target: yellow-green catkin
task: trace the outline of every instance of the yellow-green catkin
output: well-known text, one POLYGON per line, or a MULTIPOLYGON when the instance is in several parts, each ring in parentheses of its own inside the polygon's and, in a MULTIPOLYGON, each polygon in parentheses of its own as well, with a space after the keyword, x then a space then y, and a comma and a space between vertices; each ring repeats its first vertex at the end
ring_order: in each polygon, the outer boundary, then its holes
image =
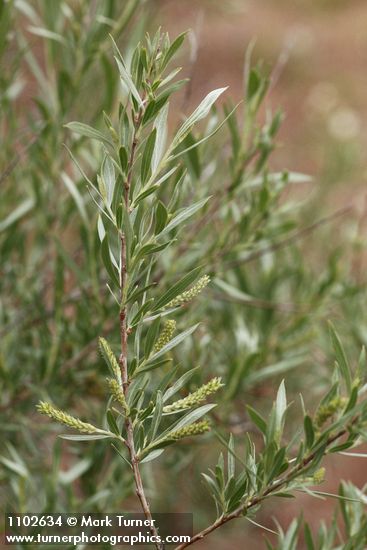
POLYGON ((168 405, 163 408, 163 412, 168 413, 190 408, 203 402, 207 397, 216 392, 223 386, 222 382, 220 377, 215 377, 206 384, 200 387, 199 389, 183 398, 170 405, 168 405))
POLYGON ((207 275, 205 275, 199 279, 196 284, 186 291, 179 295, 170 302, 168 303, 166 307, 169 308, 178 306, 190 301, 194 298, 208 285, 210 281, 210 277, 207 275))
POLYGON ((179 429, 171 433, 168 437, 172 439, 178 440, 183 438, 202 434, 208 432, 210 429, 210 423, 206 420, 200 421, 179 429))
POLYGON ((99 337, 99 345, 102 356, 107 360, 110 365, 114 375, 119 384, 122 385, 121 373, 119 365, 115 356, 107 341, 103 337, 99 337))
POLYGON ((313 478, 313 482, 316 484, 321 484, 325 479, 325 473, 326 471, 324 467, 321 467, 314 473, 313 478))
POLYGON ((79 419, 74 417, 55 407, 49 403, 41 401, 36 407, 39 412, 58 422, 76 430, 82 433, 98 433, 101 431, 94 426, 88 423, 83 422, 79 419))
POLYGON ((157 353, 171 340, 174 333, 176 329, 176 321, 172 320, 167 320, 164 325, 163 329, 153 349, 154 353, 157 353))
POLYGON ((113 397, 121 406, 126 414, 128 414, 128 410, 129 410, 122 388, 117 381, 118 380, 113 379, 109 379, 107 380, 110 392, 113 397))
POLYGON ((315 417, 315 422, 316 426, 321 427, 335 414, 343 408, 346 404, 347 400, 343 397, 337 396, 328 403, 320 407, 317 411, 315 417))

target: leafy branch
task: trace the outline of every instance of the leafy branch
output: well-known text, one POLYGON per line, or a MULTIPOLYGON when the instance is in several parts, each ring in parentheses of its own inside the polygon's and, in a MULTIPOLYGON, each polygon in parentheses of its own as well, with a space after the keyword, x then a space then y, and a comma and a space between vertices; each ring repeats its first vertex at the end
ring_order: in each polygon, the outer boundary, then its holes
MULTIPOLYGON (((176 550, 181 550, 201 540, 217 529, 233 519, 237 519, 246 515, 249 510, 257 506, 267 498, 286 488, 296 478, 302 478, 307 471, 310 464, 316 459, 317 463, 319 462, 319 451, 314 451, 304 458, 283 477, 267 487, 262 493, 253 497, 228 514, 224 514, 209 526, 196 534, 191 538, 190 542, 184 543, 176 547, 176 550)), ((350 429, 357 423, 358 419, 357 417, 347 427, 342 429, 337 433, 329 437, 324 445, 325 452, 337 441, 348 433, 350 429)))
MULTIPOLYGON (((210 285, 211 277, 204 270, 212 274, 218 261, 231 268, 288 246, 328 221, 345 214, 345 210, 269 243, 266 221, 288 180, 288 174, 269 174, 265 168, 281 118, 278 112, 258 131, 254 121, 270 83, 258 70, 248 68, 243 128, 239 130, 233 109, 226 108, 221 123, 214 115, 204 135, 196 139, 193 133, 198 124, 215 112, 215 104, 226 88, 211 91, 178 127, 170 140, 168 129, 170 98, 186 81, 175 81, 179 68, 168 72, 168 67, 184 40, 184 33, 171 42, 168 35, 158 32, 137 45, 128 64, 112 40, 122 91, 117 120, 103 111, 104 132, 79 121, 65 124, 73 134, 73 149, 85 138, 92 139, 103 158, 95 178, 90 176, 70 153, 83 178, 96 213, 97 245, 108 280, 107 287, 118 317, 119 345, 100 338, 100 351, 111 375, 107 382, 107 409, 101 428, 71 415, 43 400, 38 406, 39 412, 82 434, 60 436, 73 441, 111 440, 116 451, 129 465, 132 483, 159 550, 163 550, 145 491, 144 464, 156 460, 170 447, 183 439, 207 434, 211 428, 208 416, 217 404, 207 401, 223 387, 221 377, 215 376, 182 396, 181 392, 194 378, 198 368, 189 368, 179 375, 181 361, 175 362, 200 330, 198 321, 182 326, 189 306, 210 285), (207 142, 227 123, 232 141, 232 156, 229 162, 229 180, 219 195, 209 196, 199 188, 193 201, 185 166, 197 167, 196 151, 205 147, 207 142), (214 217, 225 219, 226 224, 218 239, 214 230, 200 249, 192 250, 194 241, 214 217), (178 274, 169 270, 177 252, 184 257, 178 274), (248 200, 242 211, 237 204, 242 192, 248 200)), ((365 434, 367 410, 363 384, 365 361, 363 353, 356 372, 352 371, 338 335, 330 328, 336 361, 332 387, 322 400, 313 418, 303 409, 303 433, 299 430, 288 444, 283 443, 284 424, 288 407, 284 381, 280 386, 267 422, 252 406, 247 408, 248 415, 263 437, 263 448, 259 454, 249 436, 246 440, 244 460, 236 453, 233 437, 221 439, 228 451, 226 468, 221 454, 214 471, 203 475, 216 505, 217 520, 176 549, 181 550, 193 544, 233 519, 255 513, 264 500, 273 495, 283 496, 322 481, 323 469, 316 470, 325 455, 355 446, 365 434), (242 471, 236 476, 236 463, 241 463, 242 471)), ((91 226, 79 191, 68 176, 64 181, 76 203, 91 244, 91 226)), ((217 278, 215 284, 239 302, 249 296, 217 278)), ((242 372, 240 368, 230 381, 227 397, 239 389, 242 372)), ((279 366, 267 368, 273 373, 281 372, 279 366)), ((304 180, 302 175, 292 174, 295 181, 304 180)), ((279 213, 281 234, 283 219, 279 213)), ((287 365, 299 364, 299 358, 287 365)))

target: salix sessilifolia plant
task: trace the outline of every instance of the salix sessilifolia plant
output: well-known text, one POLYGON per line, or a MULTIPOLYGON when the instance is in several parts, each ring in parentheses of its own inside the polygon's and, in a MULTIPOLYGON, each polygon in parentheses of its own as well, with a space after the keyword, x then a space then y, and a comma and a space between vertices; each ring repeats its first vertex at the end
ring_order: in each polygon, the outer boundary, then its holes
MULTIPOLYGON (((108 399, 105 425, 98 427, 73 416, 42 400, 37 410, 58 422, 78 431, 81 435, 64 435, 65 439, 80 440, 111 439, 113 447, 129 465, 141 506, 148 520, 152 514, 144 486, 142 473, 145 464, 158 458, 167 448, 185 438, 205 434, 211 429, 209 415, 216 404, 210 403, 223 384, 219 376, 214 377, 184 397, 181 392, 198 369, 192 369, 179 376, 179 365, 172 364, 171 352, 190 338, 194 338, 199 325, 186 326, 184 313, 207 287, 218 260, 216 254, 206 254, 207 264, 203 266, 198 252, 194 267, 162 289, 160 283, 167 266, 162 259, 170 248, 184 256, 196 234, 190 228, 190 220, 196 213, 208 224, 223 197, 205 196, 182 207, 182 197, 187 197, 187 180, 182 158, 213 137, 227 121, 234 141, 238 137, 232 110, 227 109, 224 121, 218 123, 199 140, 192 139, 192 129, 209 115, 215 103, 226 89, 222 88, 210 92, 193 112, 180 124, 171 138, 168 127, 169 97, 184 85, 186 81, 174 81, 179 69, 168 70, 169 63, 185 39, 182 34, 171 43, 167 35, 158 33, 137 46, 128 64, 113 42, 116 62, 126 99, 120 103, 117 124, 104 112, 106 131, 102 132, 79 121, 66 124, 72 132, 99 142, 103 151, 101 169, 96 179, 85 176, 89 192, 98 212, 97 229, 103 263, 109 276, 108 288, 116 304, 116 316, 120 337, 119 348, 100 337, 100 351, 110 371, 106 384, 108 399)), ((319 464, 326 454, 347 449, 364 438, 367 415, 367 402, 363 399, 365 358, 362 352, 358 368, 351 370, 338 337, 332 327, 331 333, 337 360, 330 391, 324 396, 315 414, 311 416, 303 406, 304 427, 286 442, 283 432, 288 407, 284 382, 280 386, 268 420, 249 406, 247 414, 264 440, 259 453, 248 434, 245 439, 245 452, 236 451, 233 437, 219 436, 227 449, 227 463, 221 455, 215 469, 203 475, 216 504, 217 518, 211 525, 180 546, 180 550, 196 542, 231 520, 243 516, 251 520, 263 502, 271 496, 288 497, 295 491, 316 492, 308 488, 321 482, 325 472, 319 464)), ((281 119, 276 115, 265 133, 259 134, 254 151, 238 144, 233 148, 231 183, 223 190, 229 194, 239 187, 243 170, 253 157, 258 155, 255 173, 261 169, 272 147, 271 140, 281 119)), ((261 80, 255 70, 248 75, 249 116, 253 116, 266 92, 266 81, 261 80)), ((223 239, 219 256, 225 257, 227 241, 223 239)), ((220 280, 216 283, 227 293, 230 287, 220 280)), ((269 195, 264 191, 261 204, 269 200, 269 195)), ((197 232, 201 228, 197 221, 192 226, 197 232)))

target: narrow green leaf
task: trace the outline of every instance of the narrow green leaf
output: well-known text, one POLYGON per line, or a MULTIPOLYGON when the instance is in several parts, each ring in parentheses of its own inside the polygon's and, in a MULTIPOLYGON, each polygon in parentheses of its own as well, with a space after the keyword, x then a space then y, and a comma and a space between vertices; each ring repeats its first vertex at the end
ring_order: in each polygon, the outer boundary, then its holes
POLYGON ((159 333, 160 325, 160 317, 157 317, 151 324, 145 338, 144 351, 144 355, 146 358, 150 355, 157 338, 159 333))
MULTIPOLYGON (((142 125, 146 125, 149 122, 155 117, 158 118, 160 113, 164 108, 167 103, 170 94, 166 91, 155 99, 151 99, 148 104, 144 113, 142 121, 142 125)), ((153 125, 156 126, 156 124, 153 125)))
POLYGON ((75 464, 67 471, 59 471, 58 479, 62 485, 68 485, 72 483, 87 471, 90 467, 92 463, 91 459, 86 458, 79 461, 75 464))
POLYGON ((27 199, 17 207, 4 219, 0 223, 0 232, 5 230, 13 224, 20 220, 20 219, 24 217, 34 208, 35 202, 33 199, 27 199))
MULTIPOLYGON (((233 434, 230 434, 229 442, 228 444, 230 451, 229 453, 228 451, 227 463, 228 477, 229 479, 234 478, 235 474, 235 451, 233 434)), ((229 494, 228 497, 229 499, 229 494)))
POLYGON ((127 89, 131 94, 138 104, 139 108, 143 108, 144 106, 143 102, 135 85, 130 74, 127 69, 123 60, 121 56, 115 56, 115 59, 118 66, 122 82, 127 89))
POLYGON ((171 340, 159 351, 151 356, 148 363, 151 363, 164 355, 179 344, 186 338, 194 332, 199 325, 199 323, 181 333, 176 336, 171 340))
POLYGON ((312 534, 310 528, 308 524, 305 524, 304 530, 305 540, 306 546, 307 546, 306 550, 315 550, 315 547, 313 541, 312 534))
POLYGON ((103 179, 106 189, 106 194, 107 202, 108 206, 111 206, 114 193, 115 185, 115 172, 113 162, 109 156, 105 156, 102 166, 102 175, 103 179))
POLYGON ((267 424, 264 418, 254 409, 249 405, 246 406, 249 415, 251 419, 260 431, 264 434, 266 434, 267 428, 267 424))
POLYGON ((228 87, 218 89, 214 90, 208 94, 195 110, 186 120, 180 128, 177 133, 172 143, 172 148, 175 148, 187 135, 195 124, 204 118, 209 114, 211 108, 216 101, 219 97, 228 87))
POLYGON ((181 209, 177 215, 168 223, 164 229, 160 234, 161 235, 168 233, 170 231, 185 221, 199 210, 206 204, 210 197, 207 197, 185 208, 181 209))
POLYGON ((152 161, 152 169, 154 175, 162 159, 164 152, 166 144, 167 134, 167 120, 168 116, 169 104, 167 103, 163 108, 155 119, 154 126, 156 130, 156 142, 153 154, 152 161))
POLYGON ((163 403, 164 403, 168 400, 183 387, 187 384, 187 383, 192 377, 198 369, 198 367, 196 367, 183 374, 171 387, 167 389, 163 396, 163 403))
POLYGON ((253 68, 254 69, 251 69, 249 74, 247 86, 247 98, 250 102, 255 95, 258 91, 261 83, 261 79, 259 74, 257 70, 253 68))
POLYGON ((63 36, 57 33, 44 28, 32 26, 28 26, 27 29, 29 32, 33 34, 41 37, 47 39, 55 41, 63 45, 67 45, 67 42, 63 36))
POLYGON ((156 129, 154 128, 150 134, 147 140, 143 154, 141 168, 141 178, 142 184, 145 184, 149 178, 152 170, 151 169, 152 158, 154 150, 156 138, 156 129))
POLYGON ((154 460, 160 456, 164 451, 164 449, 156 449, 151 452, 144 458, 139 462, 141 463, 145 463, 150 462, 154 460))
POLYGON ((61 175, 62 180, 68 190, 74 201, 80 214, 81 218, 83 222, 88 229, 89 226, 89 222, 84 202, 83 198, 78 189, 76 185, 68 175, 64 172, 62 172, 61 175))
POLYGON ((166 208, 164 204, 160 201, 158 201, 155 211, 155 227, 154 231, 155 235, 159 234, 164 228, 167 222, 168 217, 168 213, 166 208))
POLYGON ((111 409, 108 409, 106 415, 107 421, 110 429, 112 433, 117 434, 115 435, 120 435, 120 431, 117 425, 116 420, 113 413, 112 413, 111 409))
POLYGON ((194 423, 204 416, 214 408, 216 407, 216 404, 206 404, 190 412, 183 417, 161 435, 167 436, 171 433, 194 423))
POLYGON ((172 359, 168 358, 162 358, 155 361, 150 361, 147 363, 143 363, 136 373, 140 375, 140 374, 148 372, 152 370, 154 370, 172 361, 172 359))
POLYGON ((275 404, 276 418, 276 426, 277 430, 281 431, 282 425, 284 420, 284 416, 287 406, 285 386, 284 380, 282 380, 278 390, 275 404))
POLYGON ((111 258, 111 254, 109 244, 108 237, 106 234, 101 244, 101 253, 103 262, 108 273, 116 285, 120 286, 118 274, 112 262, 111 258))
POLYGON ((128 156, 126 148, 123 146, 122 145, 119 149, 119 157, 121 169, 123 173, 126 173, 127 172, 128 162, 128 156))
POLYGON ((73 441, 89 441, 101 439, 105 439, 109 438, 114 437, 114 434, 109 434, 105 433, 107 434, 99 434, 77 435, 71 435, 65 434, 59 435, 60 438, 73 441))
POLYGON ((153 410, 153 415, 149 432, 147 436, 149 442, 154 441, 162 418, 163 404, 162 395, 160 391, 158 391, 157 394, 154 411, 153 410))
POLYGON ((332 323, 329 323, 330 330, 330 334, 338 366, 339 366, 340 372, 345 382, 348 392, 351 392, 352 386, 352 380, 350 370, 344 349, 332 323))
POLYGON ((17 461, 9 459, 5 457, 0 457, 0 462, 9 469, 13 472, 22 477, 26 478, 30 475, 29 474, 25 466, 21 463, 17 461))
POLYGON ((97 130, 86 124, 78 122, 73 121, 63 125, 68 128, 72 131, 82 136, 91 138, 106 144, 113 147, 113 143, 101 132, 97 130))
POLYGON ((140 192, 134 200, 134 206, 136 206, 144 199, 156 191, 159 187, 158 183, 153 185, 147 188, 140 192))
POLYGON ((165 293, 155 303, 153 311, 157 311, 165 306, 184 291, 196 280, 199 274, 202 270, 202 266, 195 268, 176 283, 165 293))
POLYGON ((180 48, 184 41, 187 32, 184 32, 178 36, 177 37, 172 43, 168 49, 163 59, 161 67, 164 69, 175 54, 180 48))
POLYGON ((314 442, 315 436, 313 425, 311 418, 307 415, 304 418, 304 428, 306 439, 306 448, 309 449, 311 448, 314 442))

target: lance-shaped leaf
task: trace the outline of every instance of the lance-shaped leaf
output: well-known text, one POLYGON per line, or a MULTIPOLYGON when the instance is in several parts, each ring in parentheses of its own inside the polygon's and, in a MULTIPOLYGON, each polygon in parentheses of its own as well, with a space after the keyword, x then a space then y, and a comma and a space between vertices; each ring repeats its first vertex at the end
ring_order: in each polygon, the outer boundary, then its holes
POLYGON ((106 190, 106 198, 108 206, 111 206, 112 201, 115 187, 115 172, 113 163, 109 156, 105 156, 102 166, 102 175, 106 190))
POLYGON ((147 436, 148 442, 150 442, 154 440, 156 436, 160 423, 162 419, 163 404, 162 397, 162 393, 158 390, 157 394, 155 406, 151 423, 151 426, 147 436))
POLYGON ((141 167, 141 177, 142 185, 146 183, 152 171, 152 158, 155 146, 157 132, 155 127, 150 134, 146 142, 145 148, 143 153, 141 167))
POLYGON ((153 173, 155 173, 162 159, 164 152, 166 144, 167 134, 167 121, 169 106, 168 102, 160 112, 157 117, 154 123, 154 127, 156 130, 156 142, 153 154, 152 161, 152 169, 153 173))
POLYGON ((166 402, 168 400, 184 386, 187 384, 187 383, 192 377, 198 369, 198 367, 196 367, 183 374, 171 387, 167 389, 163 395, 163 402, 166 402))
POLYGON ((334 350, 336 356, 336 360, 340 370, 340 372, 345 382, 348 392, 351 392, 352 384, 352 380, 350 370, 344 349, 338 336, 332 324, 330 322, 330 334, 334 350))
POLYGON ((171 340, 157 352, 152 355, 146 363, 151 363, 155 361, 174 348, 179 344, 186 338, 194 332, 199 325, 198 323, 181 333, 176 336, 171 340))
POLYGON ((188 134, 194 125, 208 115, 212 106, 219 97, 228 87, 218 89, 214 90, 208 94, 195 110, 186 120, 182 125, 178 131, 172 143, 171 147, 172 149, 181 143, 181 142, 188 134))
POLYGON ((209 412, 216 407, 216 404, 206 404, 192 411, 185 415, 178 421, 163 433, 161 437, 169 437, 170 434, 182 428, 189 426, 197 421, 209 412))
POLYGON ((143 102, 135 85, 130 74, 129 73, 121 56, 119 58, 115 56, 115 59, 118 66, 122 82, 137 102, 140 108, 143 108, 143 102))
POLYGON ((199 274, 202 269, 201 267, 197 267, 190 272, 181 279, 175 284, 160 298, 156 302, 153 311, 157 311, 165 306, 184 291, 194 281, 195 281, 199 274))
POLYGON ((199 210, 206 204, 210 197, 207 197, 191 205, 180 210, 178 214, 169 222, 160 234, 161 236, 167 233, 185 221, 199 210))
POLYGON ((87 228, 89 225, 88 218, 83 198, 78 189, 76 185, 70 177, 64 172, 62 172, 61 177, 63 182, 68 190, 74 201, 76 205, 83 222, 87 228))
POLYGON ((69 128, 72 131, 78 134, 88 138, 93 139, 106 144, 113 147, 113 143, 101 132, 97 130, 86 124, 74 121, 65 124, 65 127, 69 128))

